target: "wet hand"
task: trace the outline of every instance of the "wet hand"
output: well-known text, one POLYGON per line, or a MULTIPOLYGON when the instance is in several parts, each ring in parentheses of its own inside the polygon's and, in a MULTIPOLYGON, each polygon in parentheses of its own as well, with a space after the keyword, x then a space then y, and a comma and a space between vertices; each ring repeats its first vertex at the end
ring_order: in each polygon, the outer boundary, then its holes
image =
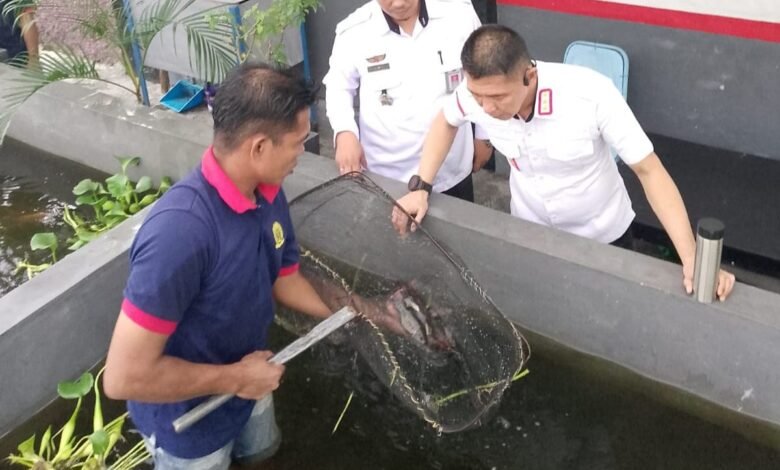
POLYGON ((402 210, 394 206, 391 217, 392 222, 394 227, 401 235, 405 235, 411 224, 411 231, 414 232, 419 224, 421 223, 428 210, 428 192, 422 190, 412 192, 403 197, 396 202, 404 209, 402 210), (416 223, 411 223, 406 213, 414 217, 416 223))
POLYGON ((336 141, 336 146, 335 159, 339 168, 339 173, 343 175, 350 172, 357 171, 361 171, 367 167, 364 151, 357 137, 352 132, 346 131, 338 134, 336 141))
POLYGON ((235 394, 243 399, 257 400, 262 398, 278 388, 281 377, 284 371, 284 366, 267 362, 274 355, 269 351, 257 351, 244 356, 238 364, 240 373, 240 378, 239 387, 235 394))

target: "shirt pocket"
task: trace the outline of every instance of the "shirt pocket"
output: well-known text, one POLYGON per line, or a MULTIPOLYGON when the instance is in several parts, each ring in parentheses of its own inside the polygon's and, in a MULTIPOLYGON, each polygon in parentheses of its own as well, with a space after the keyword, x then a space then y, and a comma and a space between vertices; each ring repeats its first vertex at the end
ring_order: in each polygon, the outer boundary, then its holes
POLYGON ((547 154, 548 158, 547 163, 548 172, 552 175, 556 175, 562 177, 581 177, 587 173, 587 170, 593 159, 594 146, 593 141, 586 137, 580 138, 573 138, 554 140, 548 141, 547 154))
POLYGON ((437 89, 440 94, 451 94, 463 80, 464 76, 460 56, 460 49, 452 46, 453 41, 449 41, 446 45, 440 49, 436 50, 434 61, 436 65, 436 81, 437 89))
POLYGON ((377 91, 393 89, 399 87, 401 83, 399 72, 392 68, 392 65, 388 63, 383 64, 371 65, 367 66, 367 71, 362 79, 361 86, 365 87, 368 90, 377 91), (387 68, 377 69, 371 70, 371 67, 383 67, 387 65, 387 68))
POLYGON ((584 165, 592 158, 594 151, 593 141, 590 138, 584 137, 582 138, 569 138, 551 139, 547 148, 547 154, 549 158, 555 162, 571 166, 571 165, 578 166, 584 165))
POLYGON ((361 76, 361 87, 373 92, 377 92, 397 88, 400 84, 400 70, 398 70, 399 64, 392 60, 392 55, 385 50, 372 48, 363 53, 366 57, 363 63, 363 70, 361 76))
POLYGON ((402 92, 402 82, 400 72, 392 68, 392 64, 381 64, 391 66, 388 68, 367 72, 361 80, 361 108, 367 106, 380 112, 387 112, 397 108, 405 98, 402 92))

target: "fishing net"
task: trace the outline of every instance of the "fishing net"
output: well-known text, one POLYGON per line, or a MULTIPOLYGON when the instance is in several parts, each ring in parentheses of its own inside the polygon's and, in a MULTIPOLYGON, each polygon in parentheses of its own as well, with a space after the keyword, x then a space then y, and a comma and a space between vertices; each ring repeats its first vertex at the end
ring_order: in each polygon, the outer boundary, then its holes
MULTIPOLYGON (((402 237, 391 227, 390 216, 395 201, 364 174, 354 173, 334 179, 303 194, 291 202, 291 214, 301 248, 300 270, 332 309, 351 304, 361 315, 329 338, 353 350, 376 376, 403 404, 441 432, 455 432, 478 425, 485 420, 486 412, 497 403, 512 380, 523 368, 530 352, 522 335, 500 311, 458 258, 419 225, 415 232, 402 237)), ((281 325, 297 334, 304 334, 314 323, 304 315, 282 309, 277 316, 281 325)))

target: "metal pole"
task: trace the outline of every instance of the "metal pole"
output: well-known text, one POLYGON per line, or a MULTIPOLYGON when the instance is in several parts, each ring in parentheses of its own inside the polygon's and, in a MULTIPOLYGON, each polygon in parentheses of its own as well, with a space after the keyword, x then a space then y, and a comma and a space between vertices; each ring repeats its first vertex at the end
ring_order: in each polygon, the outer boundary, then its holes
POLYGON ((240 28, 242 24, 242 18, 240 8, 236 6, 229 7, 229 12, 233 18, 234 25, 233 26, 233 37, 236 49, 238 52, 238 58, 237 63, 239 64, 243 61, 243 57, 247 50, 247 45, 241 36, 241 32, 240 28))
MULTIPOLYGON (((314 344, 351 320, 358 314, 349 306, 342 308, 315 326, 308 334, 299 338, 269 359, 269 363, 284 364, 314 344)), ((179 434, 184 431, 234 397, 228 393, 212 397, 178 418, 173 423, 174 430, 179 434)))
MULTIPOLYGON (((142 97, 142 103, 146 106, 150 106, 149 96, 146 81, 144 75, 144 65, 142 62, 142 56, 140 48, 136 40, 132 40, 131 47, 132 58, 137 76, 139 81, 139 86, 142 97)), ((124 12, 126 19, 128 31, 132 34, 134 30, 134 22, 132 12, 132 8, 130 4, 130 0, 123 0, 124 12)))

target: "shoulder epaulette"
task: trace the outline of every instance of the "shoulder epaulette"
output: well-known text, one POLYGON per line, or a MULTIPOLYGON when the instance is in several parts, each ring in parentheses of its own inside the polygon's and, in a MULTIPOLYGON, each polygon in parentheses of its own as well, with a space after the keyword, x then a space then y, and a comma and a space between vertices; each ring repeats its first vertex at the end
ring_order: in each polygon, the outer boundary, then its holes
POLYGON ((373 16, 372 7, 374 7, 373 2, 370 2, 357 9, 343 20, 336 25, 336 35, 339 35, 352 28, 368 21, 373 16))

